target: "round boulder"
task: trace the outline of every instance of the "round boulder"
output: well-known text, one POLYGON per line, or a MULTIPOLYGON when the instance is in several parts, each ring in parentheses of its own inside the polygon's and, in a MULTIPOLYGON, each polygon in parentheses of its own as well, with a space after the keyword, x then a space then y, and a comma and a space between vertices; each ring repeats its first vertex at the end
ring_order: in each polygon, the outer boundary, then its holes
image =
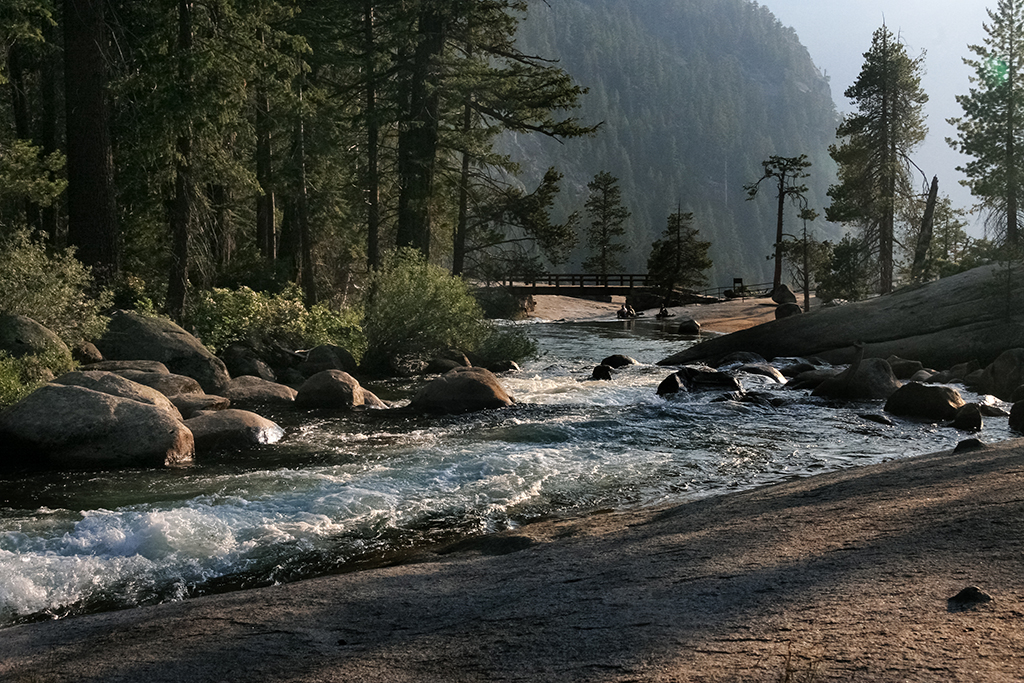
POLYGON ((776 307, 775 312, 775 319, 778 320, 796 316, 804 314, 802 309, 797 303, 785 303, 776 307))
POLYGON ((844 400, 861 400, 888 399, 901 385, 885 360, 878 358, 865 358, 860 362, 851 366, 833 378, 824 381, 813 391, 811 395, 844 400))
POLYGON ((494 374, 483 368, 467 367, 452 370, 426 385, 412 400, 411 407, 419 411, 435 413, 461 413, 512 406, 513 401, 494 374))
POLYGON ((1010 400, 1019 387, 1024 386, 1024 348, 1016 348, 1005 351, 997 357, 995 361, 985 368, 981 380, 981 386, 985 393, 990 393, 1004 400, 1010 400))
POLYGON ((201 454, 217 451, 237 450, 276 443, 284 436, 284 431, 279 425, 247 410, 229 409, 202 413, 185 421, 184 425, 191 431, 194 437, 196 450, 201 454))
POLYGON ((774 290, 771 297, 774 302, 780 305, 793 304, 797 304, 797 297, 791 288, 786 284, 780 284, 779 287, 774 290))
POLYGON ((306 409, 350 409, 363 406, 365 402, 364 391, 357 380, 344 371, 332 369, 320 372, 312 376, 301 385, 295 398, 295 406, 306 409))
POLYGON ((958 430, 975 432, 980 431, 983 427, 983 418, 981 409, 979 405, 975 403, 968 403, 961 407, 956 413, 951 426, 958 430))
POLYGON ((603 363, 596 366, 592 371, 591 380, 608 381, 613 380, 614 370, 612 366, 603 363))
POLYGON ((681 322, 677 332, 678 334, 688 336, 696 336, 700 334, 701 327, 700 323, 693 319, 689 319, 681 322))
POLYGON ((954 388, 942 385, 927 385, 916 382, 909 382, 898 389, 889 397, 884 407, 885 411, 896 415, 937 420, 954 420, 958 410, 966 404, 959 392, 954 388))
POLYGON ((205 392, 216 394, 226 385, 230 378, 224 362, 215 356, 197 339, 182 328, 166 318, 143 316, 131 312, 117 311, 111 316, 106 333, 94 343, 107 360, 151 360, 161 362, 173 373, 187 376, 197 380, 205 392))
POLYGON ((611 356, 610 356, 601 361, 601 365, 605 365, 615 369, 631 365, 638 364, 638 361, 628 356, 620 354, 616 354, 611 356))
POLYGON ((0 351, 5 351, 11 356, 16 358, 28 355, 42 355, 48 353, 56 353, 70 362, 71 358, 71 352, 65 343, 52 331, 32 319, 25 316, 4 313, 0 315, 0 351))
POLYGON ((0 469, 26 467, 64 469, 100 469, 116 467, 179 467, 192 465, 194 450, 193 435, 181 422, 176 413, 155 405, 78 386, 47 384, 0 414, 0 439, 4 444, 4 455, 0 457, 0 469))
POLYGON ((1024 401, 1019 401, 1014 403, 1010 412, 1008 424, 1010 428, 1020 433, 1024 433, 1024 401))
POLYGON ((310 349, 305 360, 297 367, 303 375, 308 378, 325 370, 338 370, 349 373, 357 370, 357 364, 354 358, 346 349, 335 345, 325 344, 310 349))

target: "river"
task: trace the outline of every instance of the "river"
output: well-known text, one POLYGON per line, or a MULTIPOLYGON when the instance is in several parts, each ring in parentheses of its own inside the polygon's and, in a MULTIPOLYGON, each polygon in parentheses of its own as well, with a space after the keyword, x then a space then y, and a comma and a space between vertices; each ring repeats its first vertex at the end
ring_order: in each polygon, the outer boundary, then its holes
MULTIPOLYGON (((507 409, 454 417, 428 418, 378 411, 356 413, 279 411, 263 413, 286 428, 286 438, 275 446, 204 459, 190 469, 47 474, 0 479, 0 625, 182 599, 199 594, 282 582, 399 559, 409 549, 462 536, 512 528, 539 516, 670 504, 822 472, 947 449, 968 435, 934 424, 898 419, 888 427, 860 416, 881 411, 880 403, 833 404, 790 391, 760 376, 743 375, 743 386, 796 400, 776 409, 715 400, 721 393, 685 395, 666 400, 656 396, 656 386, 672 371, 653 364, 689 344, 670 332, 674 324, 643 320, 533 324, 529 328, 541 346, 541 357, 524 363, 522 372, 501 379, 518 404, 507 409), (641 363, 620 370, 611 382, 588 380, 593 366, 614 352, 629 355, 641 363)), ((1011 438, 1005 418, 988 418, 980 439, 993 442, 1011 438)), ((403 400, 412 388, 404 381, 370 385, 382 397, 403 400)))

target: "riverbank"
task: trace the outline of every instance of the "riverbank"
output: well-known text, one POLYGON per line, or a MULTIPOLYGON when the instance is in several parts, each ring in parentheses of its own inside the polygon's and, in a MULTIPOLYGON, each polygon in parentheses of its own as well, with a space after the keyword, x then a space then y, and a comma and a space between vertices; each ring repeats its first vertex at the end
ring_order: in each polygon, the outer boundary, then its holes
POLYGON ((4 629, 0 638, 0 679, 7 681, 492 681, 984 681, 991 683, 1022 680, 1024 631, 1024 439, 961 453, 948 452, 856 468, 666 508, 549 519, 509 532, 419 553, 403 564, 175 603, 4 629), (967 586, 977 585, 993 599, 972 607, 946 601, 967 586), (784 678, 785 674, 811 671, 813 678, 784 678))
MULTIPOLYGON (((754 326, 774 319, 776 304, 768 298, 747 298, 730 300, 709 304, 694 304, 668 309, 675 320, 693 319, 700 323, 705 332, 728 333, 754 326)), ((625 297, 612 297, 611 304, 572 297, 549 295, 534 296, 536 307, 529 317, 552 321, 581 321, 614 318, 617 311, 624 301, 625 297)), ((654 316, 658 311, 654 309, 645 312, 646 317, 654 316)))

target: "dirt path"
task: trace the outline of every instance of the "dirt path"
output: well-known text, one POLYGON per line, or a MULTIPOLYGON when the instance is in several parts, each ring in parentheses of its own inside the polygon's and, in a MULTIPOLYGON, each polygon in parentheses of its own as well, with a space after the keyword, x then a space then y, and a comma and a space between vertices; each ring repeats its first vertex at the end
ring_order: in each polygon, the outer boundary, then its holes
POLYGON ((159 606, 10 628, 0 632, 0 681, 176 681, 410 681, 695 682, 699 681, 1004 682, 1024 680, 1024 439, 981 450, 926 456, 859 468, 665 508, 542 521, 505 534, 467 541, 446 550, 424 551, 411 563, 159 606), (946 600, 975 584, 994 599, 969 608, 946 600))

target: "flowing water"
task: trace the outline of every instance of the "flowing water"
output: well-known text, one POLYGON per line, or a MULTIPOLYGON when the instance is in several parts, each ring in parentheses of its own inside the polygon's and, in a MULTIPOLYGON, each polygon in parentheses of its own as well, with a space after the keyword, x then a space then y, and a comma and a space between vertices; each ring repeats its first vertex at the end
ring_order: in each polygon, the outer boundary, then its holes
MULTIPOLYGON (((0 479, 0 624, 180 599, 197 594, 262 585, 364 566, 423 544, 514 527, 542 515, 668 504, 832 470, 951 448, 966 435, 938 425, 902 419, 887 427, 860 416, 881 411, 880 403, 832 404, 784 388, 763 377, 742 375, 743 386, 796 400, 777 409, 715 400, 720 392, 658 398, 655 387, 672 371, 653 364, 687 345, 671 332, 672 322, 533 323, 543 356, 524 364, 522 373, 501 379, 518 404, 508 409, 454 417, 428 418, 385 412, 264 413, 286 428, 288 436, 276 445, 206 460, 189 469, 56 474, 0 479), (641 363, 623 369, 609 382, 589 381, 592 366, 613 352, 629 355, 641 363)), ((982 440, 1010 439, 1006 418, 987 418, 982 440)), ((401 400, 412 389, 406 383, 371 386, 382 397, 401 400)))

